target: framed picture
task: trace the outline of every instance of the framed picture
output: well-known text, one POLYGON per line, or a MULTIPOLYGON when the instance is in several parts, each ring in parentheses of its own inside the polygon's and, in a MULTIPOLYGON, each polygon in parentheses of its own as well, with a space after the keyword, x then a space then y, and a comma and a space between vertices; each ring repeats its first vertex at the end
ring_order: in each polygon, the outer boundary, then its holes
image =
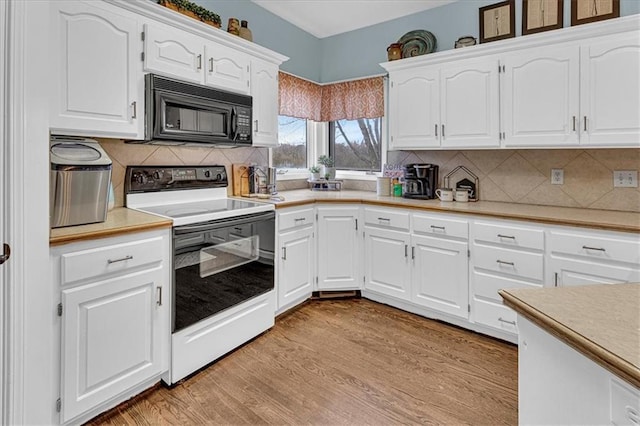
POLYGON ((479 13, 480 43, 484 43, 503 39, 515 37, 515 0, 507 0, 502 2, 480 8, 479 13))
POLYGON ((522 33, 524 35, 562 28, 563 26, 563 0, 523 0, 522 33))
POLYGON ((587 23, 619 17, 620 13, 619 0, 571 0, 571 26, 579 25, 587 23))

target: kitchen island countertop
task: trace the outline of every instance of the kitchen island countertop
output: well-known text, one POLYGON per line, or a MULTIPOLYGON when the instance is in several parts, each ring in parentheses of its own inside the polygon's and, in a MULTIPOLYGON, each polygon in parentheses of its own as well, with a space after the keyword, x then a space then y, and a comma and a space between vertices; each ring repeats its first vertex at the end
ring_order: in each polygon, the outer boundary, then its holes
POLYGON ((499 292, 507 305, 549 333, 555 336, 614 374, 637 387, 640 387, 640 282, 629 284, 604 284, 584 286, 531 289, 504 289, 499 292))
MULTIPOLYGON (((339 191, 312 191, 308 189, 281 191, 278 195, 284 196, 284 201, 274 202, 276 209, 312 204, 317 202, 330 203, 360 203, 379 206, 398 207, 431 211, 487 216, 505 219, 522 220, 552 224, 584 227, 596 229, 640 233, 640 213, 537 205, 486 201, 470 202, 465 203, 457 202, 442 202, 438 200, 421 200, 387 196, 378 196, 375 192, 347 190, 339 191)), ((258 201, 265 201, 256 199, 251 199, 258 201)))
POLYGON ((131 232, 138 232, 172 227, 172 220, 164 217, 153 215, 122 207, 111 210, 108 213, 105 222, 52 229, 50 233, 50 246, 72 243, 72 242, 109 237, 131 232))

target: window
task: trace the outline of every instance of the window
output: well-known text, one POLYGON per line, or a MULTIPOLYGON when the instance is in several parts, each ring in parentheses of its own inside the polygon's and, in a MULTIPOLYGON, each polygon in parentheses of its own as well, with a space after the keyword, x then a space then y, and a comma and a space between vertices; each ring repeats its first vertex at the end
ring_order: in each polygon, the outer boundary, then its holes
POLYGON ((307 120, 298 118, 280 115, 279 118, 279 142, 278 147, 273 149, 272 156, 272 163, 274 167, 285 169, 307 169, 307 120))
POLYGON ((377 171, 381 171, 381 160, 382 118, 375 118, 373 119, 339 120, 330 122, 329 129, 329 151, 330 155, 335 161, 335 168, 342 170, 377 171))

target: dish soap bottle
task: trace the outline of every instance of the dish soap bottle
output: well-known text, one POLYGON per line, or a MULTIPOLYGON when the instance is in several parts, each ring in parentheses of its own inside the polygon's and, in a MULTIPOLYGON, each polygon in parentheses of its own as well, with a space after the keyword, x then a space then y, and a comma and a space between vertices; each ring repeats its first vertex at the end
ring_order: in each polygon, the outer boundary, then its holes
POLYGON ((248 29, 248 22, 247 20, 243 20, 242 19, 241 24, 239 31, 239 35, 240 37, 249 41, 253 41, 251 29, 248 29))

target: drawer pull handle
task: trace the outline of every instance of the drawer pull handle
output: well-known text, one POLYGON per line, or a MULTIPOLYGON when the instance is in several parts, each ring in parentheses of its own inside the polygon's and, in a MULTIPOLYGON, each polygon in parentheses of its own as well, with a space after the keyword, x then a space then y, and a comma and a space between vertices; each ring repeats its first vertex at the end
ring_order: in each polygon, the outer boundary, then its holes
POLYGON ((158 306, 162 306, 162 286, 158 286, 160 287, 157 287, 157 304, 158 306))
POLYGON ((378 216, 378 220, 381 221, 390 222, 390 219, 389 218, 379 217, 378 216))
POLYGON ((445 227, 443 226, 438 226, 433 225, 429 226, 433 229, 436 229, 444 231, 445 229, 445 227))
POLYGON ((296 223, 302 221, 302 222, 306 220, 304 217, 302 218, 295 218, 294 221, 296 223))
POLYGON ((125 256, 125 257, 113 260, 109 259, 107 261, 108 264, 111 264, 125 261, 134 259, 133 258, 133 256, 129 255, 125 256))
POLYGON ((408 256, 408 245, 405 244, 404 247, 404 253, 406 259, 408 256))
POLYGON ((625 409, 627 413, 627 418, 634 424, 640 424, 640 415, 637 410, 633 407, 626 404, 625 409))
POLYGON ((282 250, 283 254, 282 255, 282 260, 286 260, 286 247, 283 247, 282 250))
POLYGON ((495 261, 499 264, 500 264, 512 266, 512 267, 515 266, 514 262, 510 262, 504 261, 498 259, 498 260, 495 261))
POLYGON ((131 118, 134 119, 138 118, 137 117, 137 102, 135 101, 133 101, 131 105, 132 107, 132 114, 131 118))
POLYGON ((505 323, 512 324, 510 325, 516 326, 516 322, 514 321, 506 320, 501 317, 500 318, 499 316, 498 321, 505 323))
POLYGON ((583 245, 582 247, 584 250, 588 250, 599 251, 605 252, 606 250, 605 248, 593 247, 583 245))
POLYGON ((197 57, 198 62, 197 67, 198 70, 202 69, 202 54, 199 54, 197 57))
POLYGON ((502 238, 511 239, 515 240, 516 239, 515 236, 505 235, 501 234, 497 234, 498 238, 502 238))

